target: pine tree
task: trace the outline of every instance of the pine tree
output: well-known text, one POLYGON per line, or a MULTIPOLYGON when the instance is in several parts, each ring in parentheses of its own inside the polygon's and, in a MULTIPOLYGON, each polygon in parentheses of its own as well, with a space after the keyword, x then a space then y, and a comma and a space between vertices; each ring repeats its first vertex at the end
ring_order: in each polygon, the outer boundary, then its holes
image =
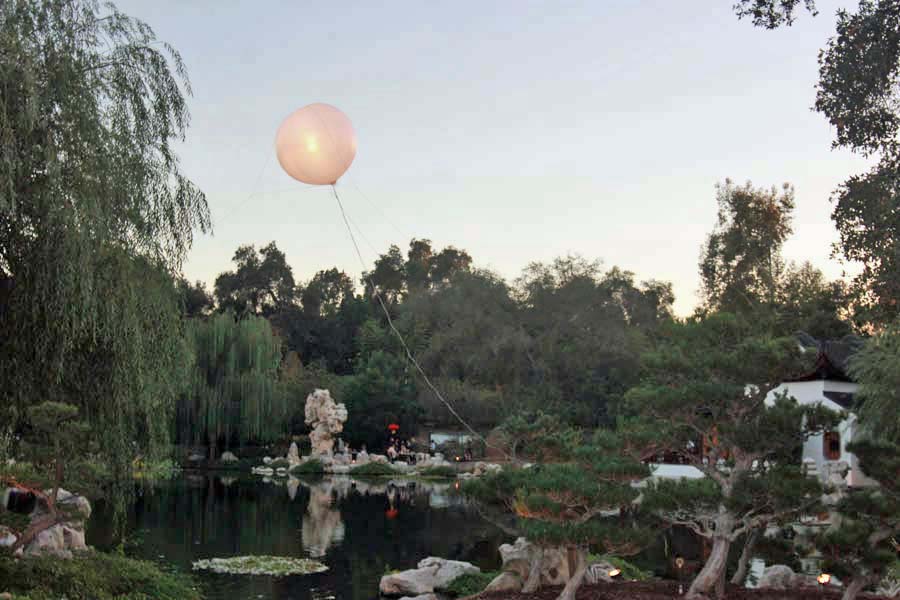
MULTIPOLYGON (((557 600, 573 600, 587 570, 587 556, 589 549, 602 553, 625 555, 634 554, 651 542, 654 533, 635 519, 634 504, 640 491, 631 484, 648 476, 650 471, 645 465, 622 454, 619 439, 611 432, 598 430, 589 444, 581 444, 581 436, 573 436, 570 432, 554 432, 531 446, 550 445, 559 462, 545 463, 522 469, 506 469, 495 475, 468 483, 464 488, 467 493, 488 502, 501 505, 518 517, 520 530, 525 537, 540 547, 566 546, 576 557, 575 569, 557 600)), ((534 591, 539 586, 540 564, 538 560, 533 563, 523 591, 534 591)))
POLYGON ((625 435, 645 459, 661 453, 700 470, 704 479, 664 480, 648 485, 641 506, 674 525, 686 526, 712 542, 712 552, 687 592, 689 600, 724 594, 726 562, 732 542, 764 526, 814 508, 822 493, 817 481, 803 474, 799 457, 805 438, 837 423, 840 416, 824 408, 799 406, 791 397, 779 396, 770 407, 765 399, 787 377, 803 369, 803 357, 795 340, 760 333, 749 320, 729 314, 717 314, 705 319, 673 324, 662 331, 657 348, 643 357, 643 382, 628 392, 625 409, 637 416, 641 427, 633 426, 625 435))

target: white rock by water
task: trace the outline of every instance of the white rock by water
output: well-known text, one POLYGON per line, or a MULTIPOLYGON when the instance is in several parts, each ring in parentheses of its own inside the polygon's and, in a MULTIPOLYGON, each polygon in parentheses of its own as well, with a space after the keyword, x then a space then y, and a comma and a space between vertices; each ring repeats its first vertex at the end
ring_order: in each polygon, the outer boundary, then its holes
POLYGON ((332 455, 336 436, 343 431, 343 426, 347 419, 347 411, 344 404, 335 403, 328 390, 316 389, 313 393, 309 394, 306 400, 305 411, 305 423, 313 428, 309 435, 311 446, 311 452, 313 456, 332 455))
POLYGON ((238 462, 238 457, 230 451, 225 451, 227 452, 223 452, 220 458, 220 461, 225 462, 238 462))
POLYGON ((443 589, 453 581, 463 575, 471 575, 481 573, 480 569, 468 562, 449 560, 437 557, 429 557, 419 562, 418 569, 438 567, 434 575, 435 580, 434 589, 443 589))

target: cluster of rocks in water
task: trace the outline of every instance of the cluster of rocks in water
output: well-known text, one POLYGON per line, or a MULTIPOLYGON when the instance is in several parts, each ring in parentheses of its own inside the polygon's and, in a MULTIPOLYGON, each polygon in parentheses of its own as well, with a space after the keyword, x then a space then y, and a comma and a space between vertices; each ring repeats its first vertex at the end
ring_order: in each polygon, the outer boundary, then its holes
MULTIPOLYGON (((89 502, 85 497, 71 493, 61 488, 57 492, 56 511, 59 517, 57 522, 42 530, 23 546, 17 549, 16 556, 27 556, 52 555, 64 558, 71 558, 74 552, 89 550, 85 542, 85 522, 90 516, 92 508, 89 502)), ((37 525, 51 516, 49 502, 53 489, 37 493, 17 487, 10 487, 0 491, 0 509, 27 515, 29 526, 37 525)), ((22 533, 17 533, 8 527, 0 526, 0 547, 14 547, 22 533)))
MULTIPOLYGON (((388 456, 378 454, 370 454, 363 449, 354 456, 347 451, 335 453, 334 448, 337 437, 342 431, 347 418, 347 411, 345 405, 335 402, 327 390, 317 389, 307 397, 305 407, 305 423, 311 427, 310 439, 311 453, 307 456, 301 456, 297 444, 292 442, 286 457, 266 457, 262 459, 263 464, 252 468, 252 473, 264 476, 286 476, 305 462, 316 459, 321 465, 324 472, 332 474, 349 474, 353 468, 373 463, 389 464, 388 456)), ((405 474, 412 474, 425 469, 454 466, 438 452, 434 456, 424 453, 416 453, 414 465, 399 461, 390 464, 395 470, 405 474)), ((488 463, 475 463, 473 472, 460 474, 460 478, 473 477, 500 470, 500 465, 488 463)), ((223 453, 221 460, 226 462, 239 460, 232 453, 223 453)))

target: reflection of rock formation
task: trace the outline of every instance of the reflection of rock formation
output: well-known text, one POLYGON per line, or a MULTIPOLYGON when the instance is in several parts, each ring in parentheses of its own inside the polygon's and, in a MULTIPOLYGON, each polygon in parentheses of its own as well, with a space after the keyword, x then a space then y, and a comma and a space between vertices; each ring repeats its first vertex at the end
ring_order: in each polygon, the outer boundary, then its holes
POLYGON ((293 501, 296 497, 296 496, 300 483, 298 479, 293 477, 290 477, 287 482, 286 485, 289 497, 293 501))
POLYGON ((317 389, 307 397, 305 408, 305 422, 313 428, 309 435, 311 446, 311 455, 316 456, 332 456, 335 436, 343 431, 343 425, 347 418, 347 411, 345 405, 335 403, 328 390, 317 389))
POLYGON ((301 534, 302 544, 311 557, 323 557, 330 546, 341 541, 344 536, 344 525, 339 512, 332 504, 333 484, 332 480, 309 485, 310 493, 310 498, 306 513, 303 517, 301 534))

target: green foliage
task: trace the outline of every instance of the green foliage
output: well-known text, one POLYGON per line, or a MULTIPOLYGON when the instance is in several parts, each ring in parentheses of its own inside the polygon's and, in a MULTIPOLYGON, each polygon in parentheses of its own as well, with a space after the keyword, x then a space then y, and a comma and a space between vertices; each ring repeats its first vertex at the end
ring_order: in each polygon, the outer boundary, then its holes
POLYGON ((618 445, 610 432, 600 432, 590 444, 562 444, 558 458, 567 462, 536 465, 526 469, 508 469, 479 479, 466 481, 463 486, 464 493, 487 503, 503 506, 519 517, 519 526, 525 537, 539 544, 572 546, 584 550, 589 546, 617 554, 632 554, 644 547, 654 535, 633 519, 633 504, 640 492, 630 484, 649 476, 649 469, 638 461, 610 450, 618 445))
MULTIPOLYGON (((621 431, 633 455, 649 458, 661 454, 699 469, 706 477, 696 480, 663 480, 647 485, 641 506, 670 524, 685 526, 715 543, 710 557, 726 555, 731 543, 746 533, 816 510, 822 491, 817 479, 805 477, 798 458, 807 437, 835 427, 843 416, 818 406, 802 406, 782 393, 767 406, 766 397, 783 381, 804 369, 805 361, 794 339, 773 337, 747 316, 718 313, 703 319, 694 319, 661 329, 658 346, 643 357, 643 382, 628 392, 625 406, 637 419, 624 425, 621 431)), ((693 582, 691 593, 708 594, 723 575, 725 561, 709 560, 693 582)))
POLYGON ((239 246, 232 259, 237 266, 236 270, 220 273, 215 282, 215 295, 220 310, 232 312, 240 316, 251 314, 266 314, 285 308, 294 301, 296 293, 294 280, 291 267, 287 264, 286 257, 273 241, 258 251, 251 245, 239 246))
POLYGON ((267 466, 274 469, 283 468, 290 468, 290 463, 287 459, 283 458, 277 458, 279 459, 272 460, 267 466))
POLYGON ((0 320, 0 404, 25 408, 37 398, 74 403, 94 428, 100 447, 115 473, 126 473, 136 450, 156 457, 165 452, 174 400, 182 389, 185 359, 181 342, 180 309, 170 273, 177 270, 197 228, 205 230, 210 223, 205 197, 181 172, 172 143, 182 141, 189 117, 185 102, 188 83, 180 56, 146 25, 97 2, 46 1, 5 3, 0 21, 0 54, 17 57, 0 68, 5 98, 0 109, 0 141, 4 158, 0 170, 0 310, 6 317, 0 320))
POLYGON ((355 448, 365 444, 371 449, 386 447, 388 440, 387 424, 398 423, 403 431, 413 431, 419 409, 415 401, 413 376, 405 360, 395 355, 377 349, 369 355, 361 358, 356 374, 346 380, 340 397, 348 411, 347 425, 344 432, 345 439, 355 448))
POLYGON ((166 572, 152 562, 131 559, 119 555, 94 552, 79 553, 72 560, 63 560, 50 556, 15 560, 0 557, 0 581, 4 581, 4 589, 19 597, 35 600, 49 600, 63 597, 74 600, 199 600, 201 595, 196 584, 189 576, 174 572, 166 572))
POLYGON ((860 351, 855 354, 850 365, 851 374, 860 385, 857 394, 861 424, 876 436, 896 440, 900 439, 900 320, 882 332, 868 340, 860 351))
POLYGON ((398 470, 388 464, 372 462, 371 462, 351 468, 350 474, 354 476, 385 477, 394 476, 400 474, 398 470))
POLYGON ((769 190, 753 188, 749 182, 743 187, 735 186, 729 179, 717 186, 718 220, 715 230, 708 237, 701 257, 700 268, 705 305, 708 309, 740 312, 751 309, 762 302, 774 302, 779 274, 782 269, 781 248, 792 231, 790 221, 794 203, 794 189, 785 183, 780 194, 776 188, 769 190))
POLYGON ((325 471, 324 464, 319 459, 311 458, 291 469, 291 473, 295 475, 314 475, 323 474, 325 471))
POLYGON ((581 433, 562 423, 558 416, 539 411, 532 413, 516 413, 507 418, 499 427, 499 431, 504 437, 508 451, 514 459, 523 456, 536 461, 553 460, 580 442, 581 433))
POLYGON ((454 597, 468 597, 482 592, 493 579, 500 575, 500 572, 483 572, 476 574, 464 574, 451 581, 442 591, 454 597))
POLYGON ((289 419, 288 390, 278 377, 282 354, 280 342, 265 319, 251 315, 237 322, 230 313, 213 316, 204 320, 187 321, 187 335, 194 353, 194 366, 189 394, 179 401, 177 415, 177 438, 181 443, 224 445, 251 442, 269 442, 286 434, 289 419))
POLYGON ((417 471, 417 476, 425 478, 433 478, 437 479, 441 478, 446 479, 451 479, 456 478, 457 474, 456 470, 452 467, 448 466, 437 466, 435 467, 430 467, 417 471))

